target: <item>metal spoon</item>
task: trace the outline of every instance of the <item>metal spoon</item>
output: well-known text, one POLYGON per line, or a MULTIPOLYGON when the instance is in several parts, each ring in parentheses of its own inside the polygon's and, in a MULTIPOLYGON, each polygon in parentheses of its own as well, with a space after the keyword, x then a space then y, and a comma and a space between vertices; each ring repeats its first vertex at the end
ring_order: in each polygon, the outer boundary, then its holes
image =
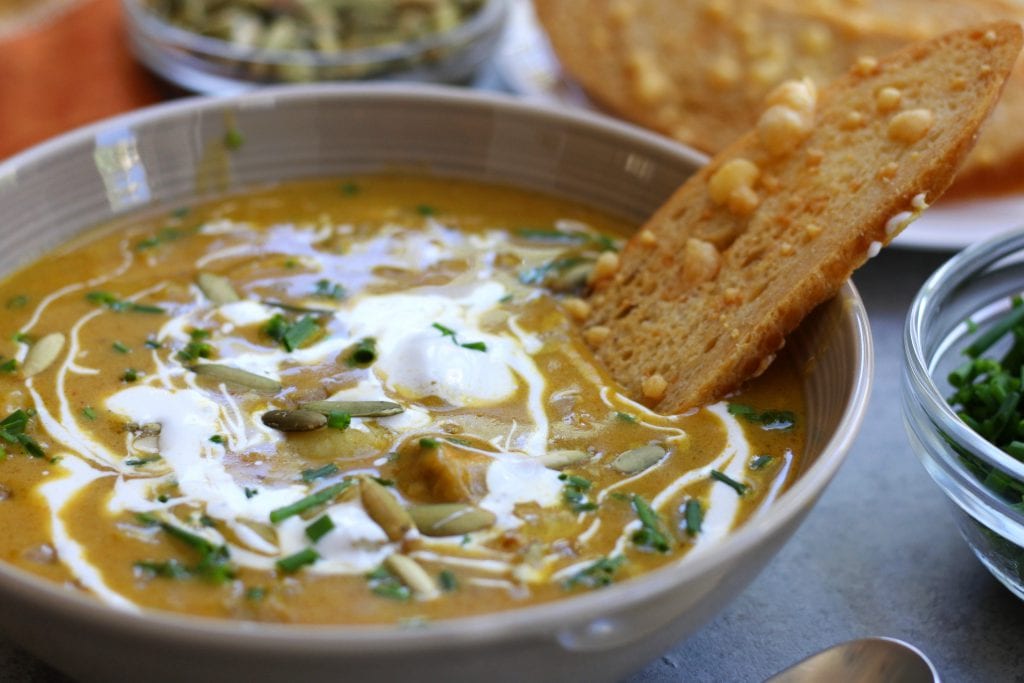
POLYGON ((817 683, 825 680, 831 683, 940 683, 940 678, 934 666, 922 652, 910 644, 892 638, 872 637, 842 643, 815 654, 768 679, 765 683, 817 683))

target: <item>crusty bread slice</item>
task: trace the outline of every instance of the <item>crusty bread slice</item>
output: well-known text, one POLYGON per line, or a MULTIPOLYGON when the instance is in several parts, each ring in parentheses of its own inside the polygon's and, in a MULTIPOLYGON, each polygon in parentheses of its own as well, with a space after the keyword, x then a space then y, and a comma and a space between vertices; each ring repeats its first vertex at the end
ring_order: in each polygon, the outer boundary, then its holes
POLYGON ((668 413, 715 401, 764 369, 798 323, 817 305, 834 295, 854 270, 946 189, 974 142, 977 131, 995 103, 1022 46, 1021 28, 1013 22, 996 22, 909 46, 879 62, 865 60, 815 97, 810 82, 789 82, 771 94, 758 124, 686 182, 624 247, 617 265, 605 263, 595 284, 584 335, 614 376, 634 395, 668 413))
MULTIPOLYGON (((1024 6, 1002 0, 789 0, 534 0, 538 15, 565 70, 578 81, 595 101, 618 115, 668 135, 708 153, 716 153, 753 125, 764 95, 785 79, 809 77, 820 85, 847 71, 860 58, 884 55, 912 41, 929 38, 960 27, 1001 19, 1024 20, 1024 6)), ((1024 127, 1016 123, 1024 117, 1024 60, 1007 94, 959 176, 965 187, 1004 178, 1024 156, 1024 127)))

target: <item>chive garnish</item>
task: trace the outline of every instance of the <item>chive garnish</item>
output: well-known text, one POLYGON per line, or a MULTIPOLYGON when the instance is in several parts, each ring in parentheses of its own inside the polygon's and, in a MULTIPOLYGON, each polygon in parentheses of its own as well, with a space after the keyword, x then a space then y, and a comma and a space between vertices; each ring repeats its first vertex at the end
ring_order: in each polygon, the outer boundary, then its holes
POLYGON ((135 369, 131 368, 127 368, 121 377, 121 380, 127 383, 131 383, 137 381, 139 377, 140 373, 135 369))
POLYGON ((148 338, 144 343, 145 346, 150 349, 155 350, 162 348, 162 343, 158 340, 152 338, 148 338))
POLYGON ((594 588, 604 587, 612 583, 615 573, 626 560, 622 555, 610 558, 602 557, 578 572, 563 582, 563 588, 570 589, 577 587, 594 588))
POLYGON ((22 308, 26 306, 29 300, 29 298, 25 295, 17 295, 8 299, 6 303, 6 308, 13 310, 22 308))
POLYGON ((760 470, 767 466, 774 460, 773 456, 765 454, 757 455, 750 461, 749 469, 754 470, 760 470))
POLYGON ((779 430, 788 430, 794 428, 797 418, 793 412, 782 410, 769 410, 761 412, 750 406, 737 403, 729 403, 727 407, 729 413, 754 424, 759 424, 761 428, 768 431, 779 430))
POLYGON ((570 508, 573 512, 586 512, 596 510, 599 506, 594 502, 589 500, 587 493, 592 487, 592 483, 588 480, 576 475, 566 474, 562 473, 557 477, 564 482, 563 491, 563 500, 570 508))
POLYGON ((292 352, 312 340, 322 329, 313 317, 308 315, 291 324, 282 314, 276 314, 262 328, 266 334, 276 341, 282 344, 287 351, 292 352))
POLYGON ((170 523, 158 520, 154 517, 140 515, 136 518, 148 525, 156 524, 169 535, 183 542, 197 552, 200 557, 199 562, 192 568, 187 569, 191 573, 196 574, 214 583, 221 583, 235 577, 235 569, 230 562, 230 555, 226 546, 219 546, 199 535, 170 523))
POLYGON ((86 406, 82 408, 81 412, 84 417, 89 420, 93 420, 97 419, 97 415, 94 409, 90 406, 86 406))
POLYGON ((32 337, 24 332, 18 331, 13 334, 11 338, 13 342, 24 344, 32 344, 32 337))
POLYGON ((120 299, 115 295, 106 292, 94 291, 86 294, 86 299, 95 304, 104 306, 114 312, 134 312, 156 314, 161 314, 166 313, 164 309, 158 306, 138 303, 120 299))
POLYGON ((136 561, 133 566, 138 570, 150 575, 163 578, 178 580, 190 578, 192 574, 189 568, 176 560, 171 559, 166 561, 136 561))
POLYGON ((338 466, 333 463, 330 463, 319 468, 313 469, 309 469, 302 471, 301 476, 304 481, 311 482, 321 478, 326 478, 338 472, 339 470, 338 466))
POLYGON ((976 358, 986 351, 1000 339, 1024 321, 1024 305, 1014 302, 1011 312, 986 331, 971 344, 964 349, 963 353, 972 358, 976 358))
POLYGON ((713 469, 710 472, 711 478, 728 485, 732 488, 741 496, 745 494, 749 487, 748 485, 737 481, 720 471, 713 469))
POLYGON ((633 415, 625 412, 617 411, 615 414, 615 416, 618 420, 629 423, 637 423, 637 418, 633 415))
POLYGON ((446 569, 441 571, 438 577, 440 588, 445 592, 452 592, 458 589, 458 581, 456 575, 451 571, 446 569))
POLYGON ((278 523, 289 517, 299 514, 311 508, 327 503, 349 487, 352 482, 344 481, 321 490, 289 505, 271 511, 269 516, 272 523, 278 523))
POLYGON ((358 365, 366 365, 375 361, 377 356, 376 345, 376 339, 368 337, 362 339, 353 346, 351 350, 347 355, 346 364, 350 367, 354 367, 358 365))
POLYGON ((437 440, 429 437, 425 437, 420 439, 419 440, 419 446, 422 448, 430 449, 437 448, 438 444, 437 440))
POLYGON ((276 566, 284 573, 294 573, 303 567, 314 563, 320 559, 320 555, 312 548, 307 548, 292 555, 280 559, 276 562, 276 566))
POLYGON ((337 283, 333 283, 326 279, 320 279, 315 284, 315 288, 313 295, 319 297, 339 301, 345 298, 347 292, 342 285, 337 283))
POLYGON ((330 412, 327 417, 327 427, 343 431, 348 429, 351 423, 351 414, 344 412, 330 412))
POLYGON ((449 337, 455 345, 471 350, 486 352, 487 348, 485 343, 481 341, 466 343, 460 343, 454 330, 436 322, 431 325, 445 337, 449 337))
POLYGON ((700 533, 704 514, 700 501, 696 499, 688 499, 684 508, 684 513, 686 533, 692 537, 700 533))
POLYGON ((40 458, 44 457, 45 453, 38 443, 30 436, 24 432, 32 415, 28 411, 17 409, 0 422, 0 439, 11 444, 19 445, 31 457, 40 458))
POLYGON ((456 335, 455 331, 439 323, 432 323, 432 327, 438 330, 444 336, 450 337, 454 340, 456 339, 456 335))
POLYGON ((424 204, 416 205, 416 212, 420 215, 426 217, 433 216, 437 214, 438 212, 436 208, 432 206, 424 204))
POLYGON ((459 345, 462 347, 467 349, 474 350, 482 352, 486 352, 487 348, 485 342, 473 342, 469 343, 465 343, 459 345))
POLYGON ((519 228, 515 233, 518 238, 530 241, 553 243, 591 245, 602 251, 617 251, 618 249, 614 239, 606 235, 581 232, 575 232, 553 229, 519 228))
POLYGON ((216 434, 210 437, 209 438, 209 442, 217 444, 224 444, 226 441, 225 437, 219 434, 216 434))
POLYGON ((396 577, 388 571, 385 567, 382 566, 366 575, 371 591, 376 595, 394 600, 405 601, 410 599, 412 593, 410 589, 396 577))
POLYGON ((248 587, 245 592, 245 596, 248 601, 255 602, 261 601, 266 597, 267 589, 260 587, 248 587))
POLYGON ((254 488, 244 487, 243 490, 245 495, 248 500, 259 494, 259 490, 254 488))
POLYGON ((125 459, 124 464, 132 467, 140 467, 150 463, 158 461, 162 459, 160 455, 155 454, 145 457, 126 460, 125 459))
POLYGON ((321 538, 336 527, 329 516, 324 515, 310 525, 306 527, 305 534, 311 541, 315 543, 321 538))
POLYGON ((551 275, 564 272, 579 265, 585 264, 588 260, 581 257, 566 257, 553 260, 536 267, 522 271, 519 275, 519 280, 522 284, 531 285, 541 285, 551 275))
POLYGON ((5 373, 12 373, 16 371, 17 367, 17 360, 12 358, 7 360, 0 363, 0 372, 5 373))
POLYGON ((631 498, 631 504, 641 523, 641 528, 632 534, 631 538, 634 544, 641 548, 652 550, 662 553, 668 552, 670 545, 669 537, 662 530, 662 525, 658 515, 643 498, 635 494, 631 498))
POLYGON ((120 341, 113 341, 112 346, 113 350, 119 353, 123 354, 127 354, 131 352, 131 348, 126 345, 120 341))

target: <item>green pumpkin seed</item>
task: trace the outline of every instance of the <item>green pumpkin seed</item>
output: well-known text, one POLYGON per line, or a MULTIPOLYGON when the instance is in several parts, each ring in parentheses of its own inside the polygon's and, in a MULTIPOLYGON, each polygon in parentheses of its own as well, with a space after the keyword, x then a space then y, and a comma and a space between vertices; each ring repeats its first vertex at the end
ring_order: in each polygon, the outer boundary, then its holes
POLYGON ((58 332, 45 335, 30 347, 22 367, 23 377, 31 377, 47 369, 57 358, 62 350, 65 343, 65 338, 63 334, 58 332))
POLYGON ((459 503, 446 503, 442 504, 421 505, 410 508, 409 513, 421 533, 427 536, 447 536, 462 535, 494 526, 496 516, 490 511, 459 503))
POLYGON ((407 586, 421 599, 432 599, 438 596, 439 592, 437 585, 427 572, 412 558, 401 554, 396 553, 389 556, 385 561, 385 565, 407 586))
POLYGON ((667 452, 664 448, 654 445, 647 445, 628 450, 617 456, 611 463, 612 468, 624 474, 636 474, 652 466, 664 457, 667 452))
POLYGON ((580 450, 557 450, 547 452, 539 457, 543 465, 552 469, 560 469, 581 463, 591 458, 593 454, 580 450))
POLYGON ((363 506, 370 517, 383 529, 390 540, 395 541, 402 540, 415 524, 409 513, 384 486, 373 479, 368 477, 360 477, 360 493, 363 506))
POLYGON ((401 405, 388 401, 314 401, 301 404, 300 408, 326 414, 335 413, 346 413, 353 417, 385 417, 401 413, 405 410, 401 405))
POLYGON ((327 425, 327 417, 318 412, 305 410, 272 410, 263 414, 261 418, 263 423, 270 428, 285 432, 302 432, 311 431, 322 428, 327 425))
POLYGON ((241 300, 230 281, 226 278, 222 276, 205 272, 200 272, 197 276, 197 283, 202 292, 213 304, 218 305, 234 303, 241 300))
POLYGON ((198 375, 210 377, 222 381, 240 385, 253 390, 268 393, 276 393, 281 391, 282 385, 276 380, 233 367, 214 363, 206 363, 189 366, 190 370, 198 375))

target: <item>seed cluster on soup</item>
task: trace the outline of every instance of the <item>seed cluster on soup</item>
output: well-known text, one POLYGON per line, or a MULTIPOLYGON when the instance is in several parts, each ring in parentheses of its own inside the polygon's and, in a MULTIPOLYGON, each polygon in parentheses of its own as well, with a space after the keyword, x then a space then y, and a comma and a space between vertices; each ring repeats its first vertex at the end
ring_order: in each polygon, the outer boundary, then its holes
POLYGON ((705 549, 747 519, 762 512, 795 475, 804 439, 800 375, 785 355, 737 397, 684 415, 662 416, 629 399, 597 365, 572 320, 586 317, 585 284, 601 254, 615 250, 628 226, 583 207, 519 190, 430 178, 375 176, 339 181, 302 181, 94 230, 16 273, 0 285, 9 341, 0 362, 5 408, 0 425, 0 559, 127 609, 155 608, 216 617, 303 623, 405 623, 501 610, 575 594, 628 578, 705 549))

